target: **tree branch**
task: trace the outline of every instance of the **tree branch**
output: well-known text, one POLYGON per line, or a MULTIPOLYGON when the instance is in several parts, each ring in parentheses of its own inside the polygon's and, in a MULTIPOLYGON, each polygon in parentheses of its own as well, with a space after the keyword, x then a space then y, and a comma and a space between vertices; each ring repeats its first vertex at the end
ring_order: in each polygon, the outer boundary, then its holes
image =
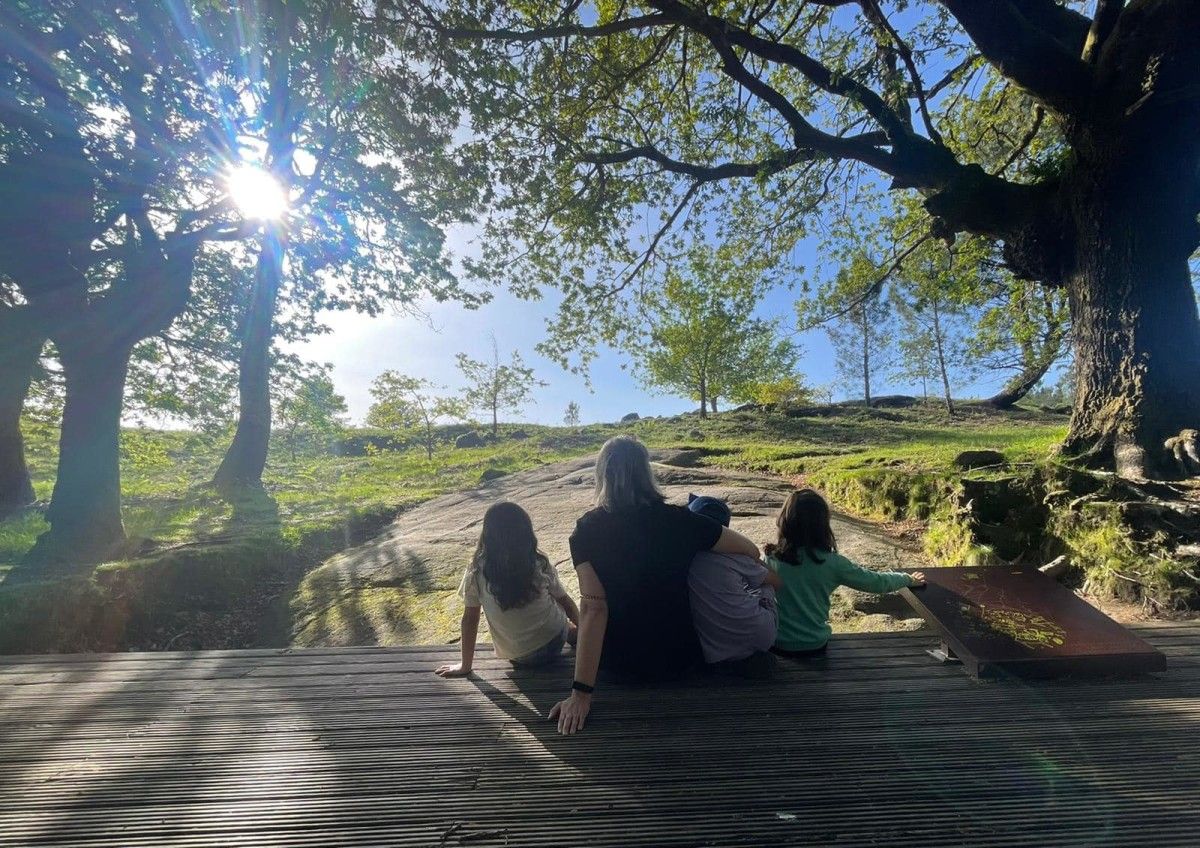
POLYGON ((1125 4, 1125 0, 1097 0, 1096 10, 1081 53, 1082 60, 1089 65, 1094 64, 1102 47, 1115 28, 1125 4))
POLYGON ((1091 22, 1087 17, 1054 0, 1009 0, 1012 6, 1033 25, 1049 35, 1065 47, 1067 51, 1073 55, 1081 54, 1091 22))
POLYGON ((892 25, 877 0, 861 0, 865 15, 892 40, 908 72, 913 95, 917 100, 924 127, 932 140, 939 145, 943 143, 942 137, 935 127, 929 112, 924 86, 914 60, 911 49, 892 25))
POLYGON ((1045 111, 1041 105, 1036 105, 1034 110, 1035 114, 1032 125, 1001 166, 994 172, 997 177, 1003 175, 1007 170, 1027 149, 1037 135, 1044 121, 1045 111))
POLYGON ((989 63, 1031 95, 1062 115, 1076 114, 1084 108, 1092 82, 1091 70, 1079 57, 1080 53, 1073 53, 1046 31, 1035 26, 1014 4, 1013 0, 940 0, 966 30, 989 63))
POLYGON ((423 4, 417 4, 431 27, 442 36, 454 39, 482 39, 526 43, 574 36, 583 37, 603 37, 620 33, 662 25, 668 21, 665 15, 658 14, 644 15, 632 18, 621 18, 602 24, 589 26, 576 24, 562 24, 522 30, 503 28, 491 30, 446 26, 423 4))
POLYGON ((724 19, 693 8, 678 0, 650 0, 650 5, 664 13, 669 19, 677 21, 709 38, 717 37, 769 61, 794 68, 813 84, 830 94, 857 102, 880 126, 894 145, 914 136, 905 121, 874 91, 851 77, 835 73, 828 67, 789 44, 775 42, 754 34, 724 19))

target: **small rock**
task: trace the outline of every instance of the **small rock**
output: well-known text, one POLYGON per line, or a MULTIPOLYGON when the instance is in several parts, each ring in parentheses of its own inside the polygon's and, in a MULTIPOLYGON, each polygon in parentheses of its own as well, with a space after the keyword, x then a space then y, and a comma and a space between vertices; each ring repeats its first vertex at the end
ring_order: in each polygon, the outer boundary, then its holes
POLYGON ((698 466, 703 456, 702 450, 680 450, 655 459, 663 465, 679 468, 692 468, 698 466))
POLYGON ((1071 563, 1067 556, 1064 554, 1057 557, 1039 568, 1042 573, 1052 578, 1057 579, 1067 573, 1071 567, 1071 563))
POLYGON ((480 482, 483 483, 501 478, 507 475, 507 472, 499 469, 489 468, 482 473, 480 477, 480 482))
POLYGON ((971 469, 992 466, 999 466, 1005 463, 1005 456, 997 450, 967 450, 959 453, 953 461, 956 466, 965 469, 971 469))
POLYGON ((471 431, 458 436, 455 440, 455 448, 475 448, 484 446, 485 443, 478 433, 471 431))
POLYGON ((689 439, 698 440, 703 441, 706 435, 699 429, 694 428, 689 430, 687 435, 689 439))
POLYGON ((635 413, 630 413, 625 415, 620 419, 620 423, 628 423, 640 420, 639 414, 635 413))

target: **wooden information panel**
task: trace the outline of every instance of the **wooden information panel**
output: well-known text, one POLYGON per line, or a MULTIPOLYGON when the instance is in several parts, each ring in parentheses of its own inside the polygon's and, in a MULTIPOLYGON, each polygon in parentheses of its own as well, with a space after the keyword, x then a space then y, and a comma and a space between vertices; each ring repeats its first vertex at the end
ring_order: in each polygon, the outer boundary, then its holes
POLYGON ((1167 666, 1164 655, 1036 568, 989 566, 985 567, 948 567, 923 569, 927 579, 926 586, 901 590, 904 597, 926 621, 938 630, 948 648, 961 660, 969 674, 976 677, 1006 674, 1045 677, 1073 675, 1123 675, 1161 671, 1167 666))

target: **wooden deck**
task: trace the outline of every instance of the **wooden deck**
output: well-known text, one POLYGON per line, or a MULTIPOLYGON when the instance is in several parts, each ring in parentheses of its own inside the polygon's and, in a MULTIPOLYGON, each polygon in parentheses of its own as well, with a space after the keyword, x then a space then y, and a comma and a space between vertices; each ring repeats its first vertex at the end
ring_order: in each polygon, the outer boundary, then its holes
POLYGON ((780 845, 1197 846, 1200 835, 1200 626, 1154 626, 1138 631, 1170 657, 1166 674, 1132 681, 971 682, 959 668, 935 666, 921 651, 934 641, 928 633, 837 637, 824 661, 784 664, 779 681, 756 684, 714 679, 668 687, 600 692, 591 725, 581 737, 559 738, 543 715, 569 685, 570 667, 519 677, 488 656, 475 680, 441 681, 429 670, 452 653, 445 648, 272 650, 163 654, 0 658, 0 845, 151 846, 276 845, 285 846, 753 846, 780 845))

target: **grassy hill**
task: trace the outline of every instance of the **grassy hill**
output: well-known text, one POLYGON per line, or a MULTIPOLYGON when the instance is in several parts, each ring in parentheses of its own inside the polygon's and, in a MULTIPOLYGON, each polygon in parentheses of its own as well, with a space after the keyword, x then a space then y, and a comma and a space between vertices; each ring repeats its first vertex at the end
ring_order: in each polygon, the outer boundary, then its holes
MULTIPOLYGON (((978 487, 993 481, 1004 492, 1018 491, 1043 469, 1065 430, 1065 417, 1023 410, 1002 413, 969 405, 953 420, 935 407, 901 409, 825 408, 783 413, 733 410, 704 420, 694 415, 574 428, 506 425, 496 442, 470 449, 454 448, 453 440, 464 428, 446 428, 432 460, 403 436, 355 429, 331 443, 303 446, 294 456, 284 445, 274 445, 262 496, 231 505, 206 484, 218 463, 224 440, 194 433, 126 430, 122 448, 126 520, 132 542, 130 557, 71 577, 22 585, 0 585, 0 650, 203 647, 284 644, 288 631, 288 604, 306 572, 333 554, 370 536, 402 509, 444 493, 472 487, 487 475, 503 474, 591 452, 616 433, 633 432, 652 447, 696 449, 703 464, 771 472, 823 489, 839 509, 868 518, 902 523, 901 530, 920 537, 933 558, 948 563, 988 558, 994 546, 971 532, 971 517, 964 513, 962 472, 952 461, 964 449, 1002 450, 1006 466, 967 474, 978 487)), ((45 526, 39 509, 0 522, 0 574, 15 566, 45 526)), ((49 498, 54 462, 54 431, 31 426, 29 448, 39 498, 49 498)), ((1064 536, 1047 533, 1044 515, 1027 544, 1032 559, 1070 546, 1064 536)), ((998 523, 981 525, 1020 536, 1023 513, 1009 509, 998 523)), ((1088 540, 1106 562, 1124 541, 1120 536, 1088 540)))

